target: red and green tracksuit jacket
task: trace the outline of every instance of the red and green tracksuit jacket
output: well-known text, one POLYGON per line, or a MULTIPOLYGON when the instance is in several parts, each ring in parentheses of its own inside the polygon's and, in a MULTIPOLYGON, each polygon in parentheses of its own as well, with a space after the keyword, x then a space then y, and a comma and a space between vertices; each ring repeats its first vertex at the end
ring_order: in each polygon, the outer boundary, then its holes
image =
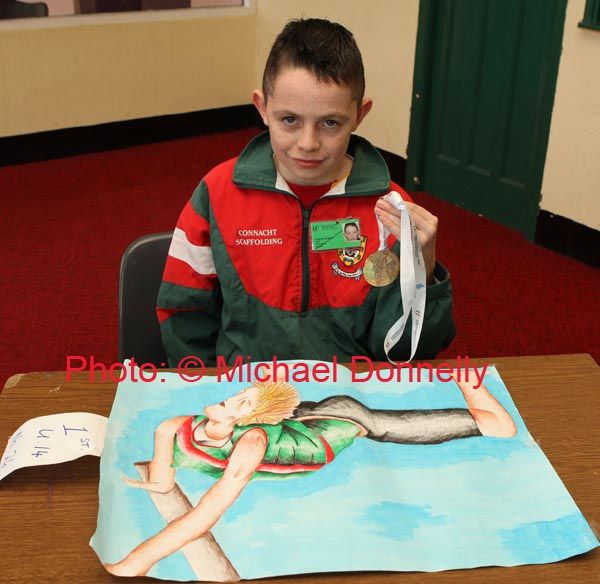
MULTIPOLYGON (((238 356, 245 360, 304 359, 349 361, 354 355, 386 360, 383 344, 387 331, 403 312, 398 281, 382 288, 371 287, 362 276, 364 261, 380 247, 374 206, 378 197, 394 189, 410 200, 398 185, 391 183, 387 166, 375 148, 367 140, 353 135, 348 152, 355 160, 350 174, 306 210, 275 169, 268 132, 253 138, 239 157, 215 167, 202 180, 178 219, 158 296, 158 312, 164 344, 170 366, 175 367, 184 356, 198 355, 207 366, 215 364, 218 356, 231 365, 238 356), (310 223, 318 221, 329 221, 350 217, 359 219, 363 246, 352 258, 340 250, 311 252, 310 223)), ((434 358, 454 337, 451 287, 447 271, 439 263, 435 269, 436 284, 428 286, 425 319, 415 359, 434 358)), ((402 361, 410 354, 410 324, 389 356, 402 361)), ((392 236, 387 243, 397 254, 399 245, 392 236)))

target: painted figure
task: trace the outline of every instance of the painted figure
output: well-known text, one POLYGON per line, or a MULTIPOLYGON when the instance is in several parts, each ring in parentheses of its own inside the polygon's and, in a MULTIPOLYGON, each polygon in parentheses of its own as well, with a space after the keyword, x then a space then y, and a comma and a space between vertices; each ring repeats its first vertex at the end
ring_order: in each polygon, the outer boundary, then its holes
POLYGON ((203 415, 173 417, 163 422, 156 429, 154 440, 154 454, 149 466, 149 479, 145 481, 123 478, 129 486, 157 493, 167 493, 174 487, 176 467, 192 468, 219 478, 193 509, 138 546, 119 563, 106 565, 106 569, 113 574, 126 576, 143 575, 158 561, 207 533, 234 502, 251 479, 263 475, 293 476, 314 472, 333 461, 340 452, 362 437, 378 441, 405 444, 435 444, 455 439, 479 436, 513 437, 516 432, 515 424, 506 410, 483 386, 476 389, 470 383, 456 382, 466 401, 466 408, 427 410, 372 410, 350 396, 333 396, 318 402, 301 402, 296 388, 282 381, 258 382, 220 403, 207 406, 203 415))

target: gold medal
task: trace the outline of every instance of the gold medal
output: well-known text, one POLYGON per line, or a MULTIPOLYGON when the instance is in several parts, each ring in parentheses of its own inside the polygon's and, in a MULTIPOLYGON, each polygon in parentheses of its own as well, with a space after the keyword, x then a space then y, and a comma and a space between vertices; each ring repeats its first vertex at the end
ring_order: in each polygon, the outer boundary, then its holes
POLYGON ((386 286, 391 283, 398 277, 400 270, 400 260, 394 253, 389 250, 380 250, 370 255, 365 262, 363 273, 365 279, 370 285, 378 287, 386 286))

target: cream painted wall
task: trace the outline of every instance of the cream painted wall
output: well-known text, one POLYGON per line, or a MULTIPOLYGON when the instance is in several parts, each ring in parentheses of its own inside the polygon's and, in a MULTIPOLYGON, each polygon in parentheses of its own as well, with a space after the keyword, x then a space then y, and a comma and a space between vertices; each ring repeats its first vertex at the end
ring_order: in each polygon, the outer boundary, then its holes
POLYGON ((258 53, 256 83, 260 86, 264 64, 273 41, 288 20, 302 16, 324 18, 339 22, 353 32, 363 56, 366 74, 367 95, 374 99, 374 108, 357 131, 379 147, 405 157, 408 143, 412 84, 419 0, 370 0, 367 4, 362 0, 288 0, 257 0, 257 43, 258 53))
POLYGON ((566 217, 595 229, 600 229, 600 74, 598 66, 600 62, 600 32, 577 27, 584 13, 585 0, 569 0, 567 10, 563 41, 563 50, 561 58, 543 183, 541 209, 566 217))
POLYGON ((290 18, 302 16, 326 17, 343 23, 355 34, 365 61, 368 95, 374 99, 375 106, 359 131, 381 148, 405 156, 408 138, 413 65, 419 0, 372 0, 366 13, 360 0, 331 0, 325 3, 313 0, 255 0, 255 12, 233 9, 212 9, 210 17, 182 17, 181 11, 136 15, 107 15, 42 19, 0 24, 0 133, 0 137, 49 130, 249 103, 252 89, 260 85, 262 70, 269 49, 276 35, 290 18))
MULTIPOLYGON (((380 147, 405 157, 408 140, 412 82, 419 0, 370 0, 367 11, 363 0, 255 0, 253 9, 211 9, 198 16, 182 15, 182 11, 160 11, 149 14, 59 17, 0 23, 0 137, 108 122, 216 108, 249 103, 252 89, 260 85, 262 68, 273 39, 289 19, 302 16, 326 17, 340 22, 354 32, 364 57, 367 76, 367 94, 374 99, 375 107, 358 131, 380 147)), ((594 73, 600 60, 600 33, 576 27, 583 14, 585 0, 569 0, 562 52, 543 186, 541 208, 600 230, 600 167, 597 154, 600 150, 600 77, 594 73)))
POLYGON ((255 80, 256 25, 254 10, 234 9, 192 10, 200 16, 182 15, 182 11, 163 11, 143 14, 58 17, 0 22, 0 137, 168 114, 181 113, 249 103, 255 80))

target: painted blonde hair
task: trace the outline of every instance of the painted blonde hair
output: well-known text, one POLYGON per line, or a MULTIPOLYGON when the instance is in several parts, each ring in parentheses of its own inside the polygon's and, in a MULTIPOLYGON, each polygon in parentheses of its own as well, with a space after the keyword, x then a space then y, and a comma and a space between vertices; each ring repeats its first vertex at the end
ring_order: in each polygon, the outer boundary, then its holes
POLYGON ((254 386, 259 389, 257 404, 252 412, 238 421, 236 425, 241 426, 245 426, 251 424, 277 424, 284 419, 291 417, 295 409, 301 401, 298 392, 291 384, 281 381, 267 381, 265 382, 255 382, 254 386))

